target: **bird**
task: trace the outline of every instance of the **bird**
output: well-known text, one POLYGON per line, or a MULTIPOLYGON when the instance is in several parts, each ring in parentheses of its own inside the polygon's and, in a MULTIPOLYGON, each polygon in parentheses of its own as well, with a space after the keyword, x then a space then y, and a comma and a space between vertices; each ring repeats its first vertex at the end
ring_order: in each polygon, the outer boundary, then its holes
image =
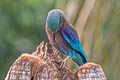
POLYGON ((86 63, 87 63, 87 57, 84 51, 83 50, 79 37, 73 25, 69 23, 64 14, 62 10, 58 9, 52 9, 54 10, 50 10, 48 13, 46 20, 45 31, 46 31, 49 42, 58 50, 62 53, 68 56, 67 58, 71 58, 78 66, 80 66, 86 63))

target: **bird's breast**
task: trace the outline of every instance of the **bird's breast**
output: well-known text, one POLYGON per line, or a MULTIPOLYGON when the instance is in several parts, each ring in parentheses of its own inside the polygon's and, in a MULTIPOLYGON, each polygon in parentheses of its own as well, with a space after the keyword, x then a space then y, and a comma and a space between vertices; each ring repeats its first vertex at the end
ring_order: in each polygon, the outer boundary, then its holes
POLYGON ((55 45, 53 46, 57 47, 54 37, 53 31, 52 33, 48 28, 48 26, 45 27, 45 28, 47 35, 48 39, 52 45, 55 45))
POLYGON ((50 42, 53 46, 59 50, 64 53, 67 53, 67 50, 69 47, 67 43, 62 36, 60 31, 57 31, 55 34, 55 38, 54 40, 54 36, 53 32, 50 31, 46 25, 46 30, 48 38, 50 42))

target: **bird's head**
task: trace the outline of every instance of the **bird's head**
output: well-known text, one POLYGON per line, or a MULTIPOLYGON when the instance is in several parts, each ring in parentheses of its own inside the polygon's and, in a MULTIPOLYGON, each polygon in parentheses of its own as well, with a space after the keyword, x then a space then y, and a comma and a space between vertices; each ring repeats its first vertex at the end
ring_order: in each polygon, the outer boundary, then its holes
POLYGON ((61 10, 57 9, 52 9, 54 10, 51 10, 48 14, 46 21, 46 24, 48 27, 52 32, 56 32, 56 31, 58 28, 60 24, 60 20, 62 15, 63 15, 63 12, 61 10))

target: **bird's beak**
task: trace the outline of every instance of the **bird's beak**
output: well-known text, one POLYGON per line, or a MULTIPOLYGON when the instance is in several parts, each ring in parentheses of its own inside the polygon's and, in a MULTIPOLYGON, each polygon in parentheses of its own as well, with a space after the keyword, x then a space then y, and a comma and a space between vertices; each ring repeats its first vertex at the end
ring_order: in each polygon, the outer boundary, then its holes
POLYGON ((56 32, 53 32, 53 38, 55 42, 55 40, 56 32))

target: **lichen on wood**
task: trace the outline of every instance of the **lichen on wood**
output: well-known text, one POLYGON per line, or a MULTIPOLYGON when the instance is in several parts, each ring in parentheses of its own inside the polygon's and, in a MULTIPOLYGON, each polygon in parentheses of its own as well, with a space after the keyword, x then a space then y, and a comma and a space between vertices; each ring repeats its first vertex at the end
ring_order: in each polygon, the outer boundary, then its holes
POLYGON ((74 71, 71 71, 68 65, 66 63, 65 66, 66 67, 62 68, 60 67, 62 59, 61 54, 60 52, 55 49, 48 43, 41 42, 41 43, 32 54, 27 53, 23 53, 12 65, 9 70, 5 79, 6 80, 106 80, 105 74, 104 73, 100 65, 93 63, 87 63, 81 66, 78 70, 74 71))

